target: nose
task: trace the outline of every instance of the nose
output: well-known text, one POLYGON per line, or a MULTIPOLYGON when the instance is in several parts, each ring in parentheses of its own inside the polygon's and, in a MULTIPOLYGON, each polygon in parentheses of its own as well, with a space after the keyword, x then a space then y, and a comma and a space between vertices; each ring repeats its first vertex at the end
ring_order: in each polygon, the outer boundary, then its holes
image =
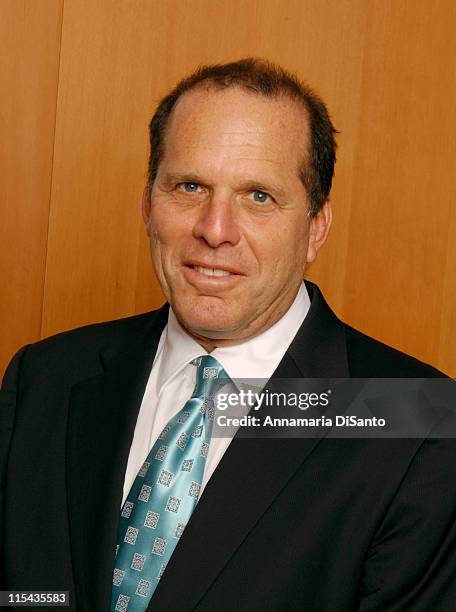
POLYGON ((211 196, 200 208, 198 217, 193 228, 193 233, 194 237, 204 240, 210 247, 216 248, 224 244, 229 244, 234 245, 239 242, 241 235, 235 218, 234 203, 229 193, 214 193, 211 196))

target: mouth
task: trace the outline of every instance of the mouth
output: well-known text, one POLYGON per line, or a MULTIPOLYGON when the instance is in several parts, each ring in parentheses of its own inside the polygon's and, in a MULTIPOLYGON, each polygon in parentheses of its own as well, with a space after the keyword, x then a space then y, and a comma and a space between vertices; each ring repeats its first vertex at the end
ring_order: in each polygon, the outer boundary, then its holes
POLYGON ((187 267, 207 276, 216 276, 220 277, 225 276, 232 276, 234 273, 224 269, 220 268, 211 268, 205 267, 198 265, 191 265, 187 267))
POLYGON ((238 269, 228 264, 213 264, 206 262, 195 260, 187 260, 183 262, 184 267, 209 277, 241 276, 245 275, 238 269))
POLYGON ((207 263, 192 261, 187 261, 183 262, 183 274, 189 282, 196 287, 213 290, 213 289, 222 290, 230 288, 239 282, 245 275, 238 270, 228 265, 211 265, 207 263))

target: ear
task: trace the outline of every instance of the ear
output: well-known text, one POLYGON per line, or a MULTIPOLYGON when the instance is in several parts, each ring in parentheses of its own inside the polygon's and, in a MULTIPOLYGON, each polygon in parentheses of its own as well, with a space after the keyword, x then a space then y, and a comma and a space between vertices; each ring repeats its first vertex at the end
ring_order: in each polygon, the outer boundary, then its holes
POLYGON ((150 227, 151 205, 151 192, 150 188, 147 184, 143 191, 142 200, 142 216, 146 229, 147 234, 150 236, 150 227))
POLYGON ((310 219, 309 237, 309 241, 307 253, 307 263, 313 262, 316 258, 318 251, 325 242, 332 222, 332 209, 330 200, 328 198, 322 207, 315 216, 310 219))

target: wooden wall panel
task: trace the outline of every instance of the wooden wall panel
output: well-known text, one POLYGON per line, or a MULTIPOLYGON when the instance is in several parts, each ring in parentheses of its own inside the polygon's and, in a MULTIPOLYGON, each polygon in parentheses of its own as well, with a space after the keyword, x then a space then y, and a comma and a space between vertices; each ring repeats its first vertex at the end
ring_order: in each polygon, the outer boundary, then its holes
POLYGON ((62 7, 62 0, 42 0, 38 2, 23 0, 1 0, 0 5, 0 194, 1 212, 0 235, 0 275, 2 279, 0 306, 1 335, 0 358, 0 376, 12 354, 22 345, 40 339, 42 305, 52 165, 53 144, 58 77, 62 7))
POLYGON ((144 178, 147 135, 146 121, 149 110, 148 86, 142 82, 148 69, 146 51, 154 45, 155 32, 159 31, 149 14, 149 23, 143 22, 151 3, 71 1, 65 4, 53 179, 47 260, 47 268, 42 330, 44 335, 93 321, 134 313, 140 229, 139 201, 144 178))
MULTIPOLYGON (((147 162, 147 125, 155 104, 177 80, 201 63, 221 62, 249 55, 268 57, 304 74, 318 84, 323 95, 337 91, 332 74, 344 75, 351 88, 358 92, 361 78, 364 10, 353 11, 350 3, 308 2, 305 8, 300 0, 283 4, 272 0, 217 2, 204 0, 155 2, 101 1, 95 6, 90 1, 74 0, 65 4, 58 112, 43 324, 44 335, 96 320, 124 316, 160 303, 162 298, 152 275, 139 209, 147 162), (341 42, 346 50, 344 54, 337 53, 341 24, 345 24, 341 42), (326 34, 321 38, 321 25, 324 21, 326 34), (330 46, 327 39, 332 37, 337 41, 330 46)), ((352 100, 345 96, 337 106, 348 111, 353 108, 352 100)))
POLYGON ((252 54, 280 62, 310 82, 327 102, 341 136, 333 197, 335 220, 331 238, 308 275, 320 284, 338 313, 359 328, 456 375, 456 349, 450 339, 456 333, 456 246, 456 217, 454 210, 456 179, 452 172, 456 151, 454 110, 456 42, 451 33, 456 25, 455 4, 450 0, 402 0, 166 0, 66 0, 64 8, 56 132, 42 324, 42 336, 90 322, 128 315, 158 305, 163 300, 152 273, 139 210, 147 163, 147 124, 156 102, 177 80, 201 63, 223 62, 252 54))
MULTIPOLYGON (((454 172, 456 153, 456 113, 453 105, 456 92, 456 40, 453 33, 456 22, 456 5, 450 1, 433 4, 412 0, 400 2, 368 2, 363 59, 361 95, 358 101, 360 114, 356 134, 356 151, 351 171, 353 175, 351 191, 345 191, 345 183, 337 183, 351 203, 351 216, 347 225, 350 247, 345 263, 343 292, 338 294, 339 311, 346 320, 388 343, 456 374, 456 348, 448 346, 451 314, 455 309, 456 284, 454 240, 456 228, 453 210, 456 202, 456 182, 454 172)), ((321 272, 331 296, 331 268, 326 268, 323 260, 321 272)), ((344 137, 342 133, 341 142, 343 155, 344 137)))

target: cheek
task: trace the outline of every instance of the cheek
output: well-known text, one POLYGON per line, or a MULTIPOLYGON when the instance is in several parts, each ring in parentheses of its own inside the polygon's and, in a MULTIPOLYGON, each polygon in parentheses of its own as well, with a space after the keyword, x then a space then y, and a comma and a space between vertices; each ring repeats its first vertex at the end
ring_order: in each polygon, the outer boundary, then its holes
POLYGON ((153 255, 159 253, 160 251, 161 243, 160 239, 156 230, 152 230, 150 234, 150 243, 151 251, 153 255))
POLYGON ((256 235, 251 243, 252 248, 260 265, 264 264, 275 267, 288 266, 300 256, 301 248, 300 243, 294 240, 286 230, 277 228, 276 231, 272 232, 265 236, 260 241, 256 235))
POLYGON ((186 237, 192 234, 192 216, 189 211, 185 211, 181 209, 168 205, 165 206, 158 202, 152 209, 150 224, 151 231, 156 237, 155 239, 163 245, 169 248, 173 247, 186 237))
POLYGON ((287 227, 277 231, 270 235, 268 240, 257 242, 255 249, 256 256, 263 276, 267 276, 272 279, 274 278, 279 282, 283 282, 284 277, 289 277, 291 281, 295 276, 301 276, 305 268, 307 256, 307 236, 305 230, 299 233, 293 228, 287 227))
POLYGON ((161 282, 163 282, 164 275, 166 275, 166 270, 170 267, 166 264, 169 257, 169 250, 167 247, 166 237, 162 231, 154 228, 151 230, 150 237, 150 252, 154 268, 161 282))
POLYGON ((176 225, 168 218, 165 223, 164 220, 157 224, 152 230, 150 234, 150 247, 153 264, 157 272, 162 279, 166 277, 169 281, 176 271, 177 265, 180 259, 183 237, 176 233, 176 225))
POLYGON ((156 212, 151 216, 150 227, 150 238, 152 247, 156 250, 163 250, 173 243, 173 224, 170 222, 169 215, 167 219, 166 216, 160 213, 156 212))

